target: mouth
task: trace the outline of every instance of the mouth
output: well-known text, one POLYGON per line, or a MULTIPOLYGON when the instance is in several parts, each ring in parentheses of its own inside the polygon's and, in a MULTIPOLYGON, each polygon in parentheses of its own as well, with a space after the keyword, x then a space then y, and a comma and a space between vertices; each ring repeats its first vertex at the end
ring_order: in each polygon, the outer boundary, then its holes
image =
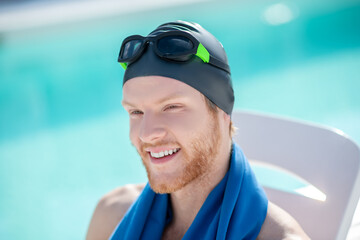
POLYGON ((174 149, 170 149, 159 151, 148 151, 149 156, 152 163, 159 164, 167 162, 174 158, 179 152, 182 149, 178 148, 172 148, 174 149))

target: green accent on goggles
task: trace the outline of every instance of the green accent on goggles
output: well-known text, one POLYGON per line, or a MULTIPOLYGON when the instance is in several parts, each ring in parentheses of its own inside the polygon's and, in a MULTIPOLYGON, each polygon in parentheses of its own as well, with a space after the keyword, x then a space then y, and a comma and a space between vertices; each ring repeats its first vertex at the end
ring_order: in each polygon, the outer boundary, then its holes
POLYGON ((197 49, 196 56, 200 57, 205 63, 209 63, 210 55, 206 48, 200 43, 197 49))
POLYGON ((127 63, 119 62, 119 63, 124 69, 125 71, 127 68, 127 63))

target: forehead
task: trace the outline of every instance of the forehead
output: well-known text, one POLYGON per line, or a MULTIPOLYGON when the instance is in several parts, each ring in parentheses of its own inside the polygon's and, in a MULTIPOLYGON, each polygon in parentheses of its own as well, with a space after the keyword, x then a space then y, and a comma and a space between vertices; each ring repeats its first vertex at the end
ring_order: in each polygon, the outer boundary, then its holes
POLYGON ((123 89, 123 102, 130 103, 134 103, 155 102, 158 100, 169 98, 169 99, 176 98, 186 98, 196 102, 197 101, 203 101, 203 96, 200 92, 188 85, 182 82, 175 79, 165 77, 157 76, 148 76, 144 77, 137 77, 129 80, 124 84, 123 89))

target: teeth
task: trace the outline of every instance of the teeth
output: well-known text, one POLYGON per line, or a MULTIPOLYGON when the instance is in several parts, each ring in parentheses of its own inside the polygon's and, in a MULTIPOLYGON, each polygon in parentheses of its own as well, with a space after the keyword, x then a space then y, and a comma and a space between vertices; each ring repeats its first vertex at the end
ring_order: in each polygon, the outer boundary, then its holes
POLYGON ((171 155, 177 152, 180 149, 170 149, 172 150, 167 150, 160 152, 156 153, 152 152, 150 152, 150 155, 155 158, 160 158, 166 156, 171 155))

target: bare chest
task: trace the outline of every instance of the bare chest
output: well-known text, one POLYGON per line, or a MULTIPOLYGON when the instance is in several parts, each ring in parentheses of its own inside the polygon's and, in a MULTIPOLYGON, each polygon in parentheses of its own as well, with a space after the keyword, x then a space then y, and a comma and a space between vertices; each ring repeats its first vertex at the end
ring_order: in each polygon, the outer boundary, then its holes
POLYGON ((183 230, 177 229, 173 227, 167 226, 169 227, 166 227, 163 233, 162 240, 181 240, 182 238, 185 234, 186 230, 183 230))

